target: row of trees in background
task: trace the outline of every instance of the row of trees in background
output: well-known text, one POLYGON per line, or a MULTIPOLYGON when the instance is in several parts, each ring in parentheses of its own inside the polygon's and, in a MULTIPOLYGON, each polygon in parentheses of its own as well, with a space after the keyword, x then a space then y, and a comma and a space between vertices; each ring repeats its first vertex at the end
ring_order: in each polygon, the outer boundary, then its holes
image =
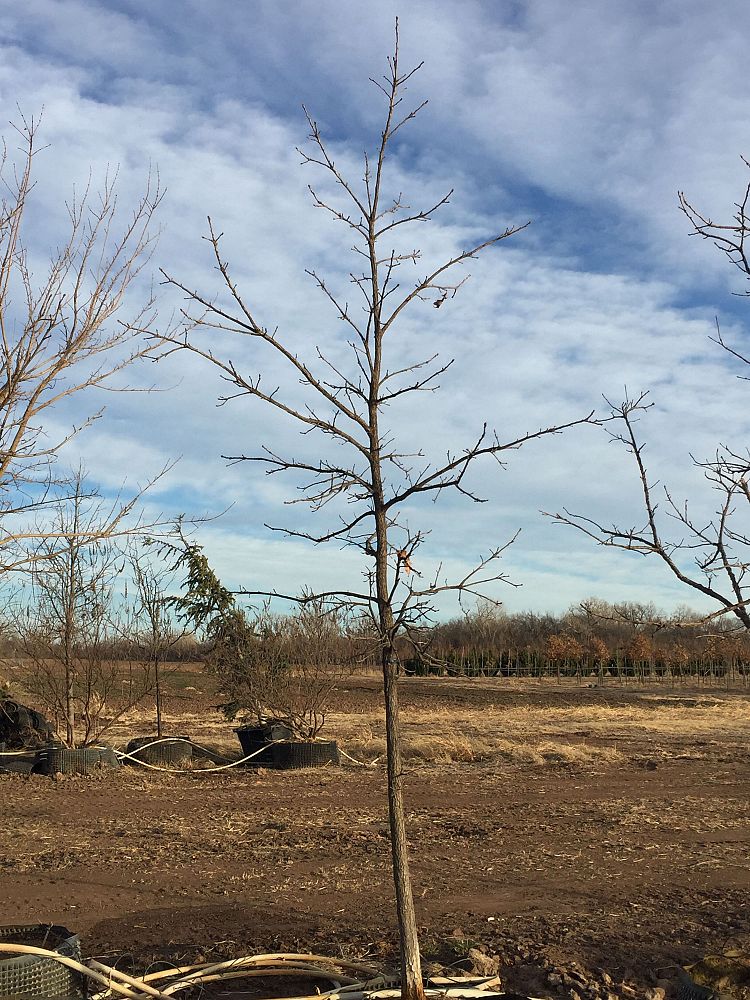
POLYGON ((635 603, 611 604, 594 598, 560 615, 532 613, 505 614, 489 605, 480 606, 476 612, 432 627, 424 656, 407 658, 404 668, 418 674, 451 674, 464 676, 567 677, 585 678, 595 674, 601 681, 610 676, 633 682, 663 678, 711 681, 718 679, 750 680, 750 637, 723 620, 706 627, 704 617, 685 608, 666 617, 653 606, 635 603))
MULTIPOLYGON (((99 739, 136 704, 151 704, 157 736, 163 734, 163 698, 172 673, 185 661, 200 661, 224 700, 218 706, 229 720, 284 719, 300 739, 314 739, 324 726, 333 690, 352 673, 379 667, 378 638, 362 619, 348 619, 313 602, 289 615, 273 613, 267 604, 253 611, 242 608, 218 580, 197 544, 166 545, 177 558, 173 563, 155 560, 153 548, 117 547, 106 541, 81 546, 72 537, 66 547, 38 565, 22 604, 7 609, 3 647, 5 662, 24 660, 24 690, 47 711, 67 746, 83 745, 99 739), (183 592, 175 592, 177 566, 189 567, 183 592)), ((424 676, 569 678, 607 683, 699 682, 704 684, 750 682, 750 637, 721 626, 708 633, 701 617, 686 610, 666 618, 649 605, 612 605, 594 599, 561 615, 526 613, 506 614, 486 604, 473 613, 425 629, 419 657, 407 643, 397 651, 404 672, 424 676)), ((89 519, 80 496, 72 516, 89 519)))

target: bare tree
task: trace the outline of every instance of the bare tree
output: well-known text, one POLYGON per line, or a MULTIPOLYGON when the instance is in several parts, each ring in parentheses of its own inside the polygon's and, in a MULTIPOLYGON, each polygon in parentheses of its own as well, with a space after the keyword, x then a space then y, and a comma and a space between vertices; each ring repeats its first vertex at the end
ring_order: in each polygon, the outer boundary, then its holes
POLYGON ((432 268, 411 287, 400 284, 406 265, 418 266, 421 252, 404 250, 405 227, 425 225, 449 200, 450 192, 425 208, 411 208, 402 196, 386 194, 389 152, 426 102, 405 110, 403 104, 407 86, 420 66, 407 71, 400 68, 397 24, 395 49, 383 81, 373 81, 385 102, 384 124, 373 153, 365 154, 363 180, 357 183, 343 175, 315 120, 307 114, 312 151, 302 154, 303 162, 321 170, 333 184, 339 200, 325 199, 311 187, 314 204, 350 230, 357 267, 350 276, 362 308, 354 308, 338 296, 323 274, 308 272, 346 329, 350 351, 348 361, 336 360, 317 347, 304 359, 283 332, 263 323, 240 291, 221 251, 221 235, 209 219, 209 241, 225 298, 192 289, 165 272, 165 280, 187 297, 184 331, 166 337, 172 351, 188 350, 208 361, 232 387, 230 398, 249 395, 282 420, 291 419, 305 436, 310 450, 303 456, 282 455, 269 448, 256 455, 236 454, 225 458, 260 464, 269 475, 292 473, 299 479, 297 503, 306 503, 313 511, 337 510, 335 523, 317 533, 280 527, 285 534, 319 543, 332 542, 359 549, 366 561, 365 586, 359 590, 281 596, 302 603, 325 601, 369 617, 380 648, 386 715, 388 795, 395 892, 401 939, 402 993, 409 1000, 423 997, 417 929, 409 871, 403 801, 404 774, 399 739, 398 662, 396 640, 400 634, 418 647, 422 626, 430 619, 438 594, 482 595, 487 585, 506 578, 497 565, 509 541, 492 549, 459 580, 444 580, 441 568, 426 578, 421 563, 425 532, 409 527, 404 510, 420 499, 433 499, 451 490, 480 503, 469 482, 469 470, 479 458, 498 459, 526 443, 587 421, 589 416, 536 430, 504 443, 485 423, 467 447, 433 464, 425 457, 401 452, 387 423, 388 408, 408 395, 434 391, 451 364, 433 357, 406 358, 394 337, 411 310, 426 303, 447 309, 467 277, 461 266, 523 229, 522 225, 482 239, 432 268), (218 331, 256 344, 288 372, 288 381, 278 388, 267 387, 260 374, 245 374, 237 363, 198 340, 201 331, 218 331))
POLYGON ((750 498, 748 479, 750 472, 750 454, 742 456, 723 447, 710 461, 695 462, 718 499, 714 513, 709 519, 693 517, 688 501, 676 501, 668 488, 652 481, 644 460, 645 441, 636 433, 637 417, 651 406, 646 392, 633 399, 626 398, 623 403, 611 406, 611 418, 617 430, 609 430, 612 439, 624 446, 633 457, 640 484, 645 521, 637 526, 610 525, 590 517, 567 510, 548 515, 557 522, 573 526, 601 545, 658 557, 681 583, 716 602, 720 607, 718 615, 733 613, 743 629, 750 629, 750 534, 744 525, 744 518, 750 498), (678 526, 671 535, 664 523, 678 526))
MULTIPOLYGON (((63 722, 66 746, 87 745, 154 688, 150 664, 138 664, 136 682, 123 704, 121 682, 124 665, 112 657, 115 641, 130 629, 122 624, 123 606, 117 607, 115 585, 123 569, 124 556, 104 534, 110 511, 87 487, 81 470, 72 481, 72 494, 57 511, 55 523, 49 528, 50 537, 39 543, 34 554, 31 588, 16 619, 22 650, 33 666, 26 686, 63 722), (120 707, 112 711, 112 701, 116 698, 120 707)), ((128 673, 132 681, 133 671, 130 663, 128 673)))
POLYGON ((28 212, 32 210, 33 170, 38 152, 38 120, 22 118, 14 128, 20 143, 19 155, 13 158, 4 143, 0 152, 0 449, 0 572, 27 563, 29 551, 15 547, 34 535, 18 525, 18 516, 39 510, 56 499, 50 492, 54 459, 63 444, 102 413, 92 413, 60 438, 50 438, 45 431, 45 418, 67 398, 95 387, 115 387, 117 375, 138 359, 152 352, 155 344, 143 342, 138 329, 155 320, 151 295, 128 322, 118 318, 127 291, 150 259, 154 239, 148 228, 161 198, 158 181, 150 180, 142 197, 122 224, 116 196, 116 174, 107 177, 98 195, 88 187, 68 203, 68 237, 53 253, 47 272, 38 280, 30 269, 27 243, 28 212))
MULTIPOLYGON (((750 448, 737 449, 722 443, 709 460, 693 459, 694 465, 701 470, 714 498, 715 507, 712 516, 694 516, 688 501, 675 499, 669 489, 652 480, 643 457, 646 445, 637 428, 638 420, 652 406, 647 391, 614 405, 606 401, 610 409, 610 420, 605 423, 611 438, 632 456, 640 484, 644 520, 638 527, 610 524, 567 510, 549 515, 559 522, 575 527, 601 545, 620 548, 659 558, 680 582, 718 604, 719 610, 705 620, 733 614, 740 630, 750 630, 750 527, 747 522, 750 500, 750 448)), ((679 192, 679 207, 691 224, 691 235, 711 241, 746 277, 750 278, 750 259, 748 255, 750 186, 748 182, 732 220, 725 223, 717 223, 694 207, 683 192, 679 192)), ((725 341, 717 321, 716 343, 738 360, 750 365, 750 359, 725 341)))
POLYGON ((135 605, 132 632, 153 679, 157 732, 158 737, 162 736, 163 693, 162 688, 164 665, 173 649, 178 646, 189 632, 175 620, 173 612, 173 591, 175 584, 175 573, 172 567, 163 562, 155 562, 153 547, 137 547, 137 543, 130 545, 129 560, 135 591, 135 605))

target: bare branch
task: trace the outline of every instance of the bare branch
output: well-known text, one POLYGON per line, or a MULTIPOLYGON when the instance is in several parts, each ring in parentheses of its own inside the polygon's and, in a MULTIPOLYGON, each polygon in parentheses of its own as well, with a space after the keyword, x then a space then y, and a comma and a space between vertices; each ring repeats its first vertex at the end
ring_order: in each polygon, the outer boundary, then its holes
POLYGON ((401 300, 387 319, 383 321, 383 332, 387 331, 396 319, 410 303, 430 289, 436 289, 444 293, 447 289, 454 290, 449 286, 436 283, 436 279, 457 265, 469 259, 473 259, 484 250, 526 229, 531 224, 528 222, 522 225, 507 228, 504 232, 480 243, 469 249, 460 253, 434 270, 417 284, 411 292, 401 300))
POLYGON ((482 502, 462 488, 462 481, 471 464, 478 458, 484 456, 496 457, 505 451, 518 449, 527 443, 538 438, 561 433, 566 430, 580 425, 596 423, 593 410, 584 417, 528 433, 509 442, 501 443, 496 436, 492 445, 483 445, 487 432, 486 423, 474 445, 457 458, 450 458, 443 466, 425 472, 411 485, 393 496, 386 504, 387 508, 402 504, 407 499, 417 493, 441 491, 447 488, 455 488, 478 502, 482 502))
POLYGON ((651 408, 645 392, 633 400, 626 398, 622 404, 612 407, 610 420, 620 421, 625 428, 622 433, 608 429, 611 438, 625 446, 628 452, 633 455, 639 478, 646 523, 641 529, 605 525, 589 517, 565 510, 554 514, 544 513, 556 522, 572 526, 601 545, 658 557, 680 582, 720 604, 725 612, 732 610, 746 628, 750 628, 750 615, 747 610, 743 582, 748 566, 748 559, 732 555, 730 547, 738 538, 729 526, 734 500, 738 493, 744 498, 747 484, 743 477, 736 479, 725 471, 725 457, 719 454, 711 463, 695 463, 705 469, 706 477, 723 496, 717 515, 718 520, 704 525, 696 524, 689 515, 687 504, 677 505, 667 488, 663 491, 669 515, 686 529, 687 536, 670 541, 664 539, 658 521, 658 504, 653 498, 653 490, 643 458, 644 445, 636 436, 634 425, 637 414, 651 408), (688 571, 679 558, 683 552, 693 553, 697 573, 688 571), (715 582, 716 572, 721 572, 729 585, 729 593, 724 593, 715 582))
MULTIPOLYGON (((691 234, 710 241, 722 252, 726 255, 730 262, 748 277, 750 277, 750 260, 747 253, 746 244, 750 231, 750 219, 748 215, 748 205, 750 201, 750 183, 748 183, 740 200, 735 204, 736 212, 732 222, 722 224, 713 222, 709 217, 704 215, 693 206, 682 191, 678 192, 679 207, 690 223, 692 228, 691 234)), ((742 156, 744 163, 750 168, 750 163, 742 156)))
MULTIPOLYGON (((11 529, 8 517, 50 503, 45 484, 51 481, 53 461, 64 444, 99 417, 101 412, 92 414, 55 440, 46 440, 43 420, 66 399, 92 388, 120 390, 115 378, 137 360, 154 356, 159 340, 158 333, 148 342, 141 339, 142 327, 154 328, 155 316, 153 296, 148 297, 134 318, 126 321, 119 318, 128 289, 150 261, 156 236, 150 227, 162 197, 158 172, 149 177, 144 194, 123 222, 116 199, 117 172, 107 176, 100 194, 94 194, 91 181, 68 204, 68 238, 54 253, 45 276, 37 283, 29 268, 23 237, 23 225, 33 187, 32 172, 37 154, 38 119, 22 117, 13 127, 21 140, 21 161, 9 179, 5 155, 0 164, 0 183, 4 191, 0 208, 0 493, 0 514, 5 515, 5 528, 0 534, 0 549, 33 538, 35 533, 11 529)), ((30 559, 15 555, 1 560, 5 570, 27 563, 30 559)))

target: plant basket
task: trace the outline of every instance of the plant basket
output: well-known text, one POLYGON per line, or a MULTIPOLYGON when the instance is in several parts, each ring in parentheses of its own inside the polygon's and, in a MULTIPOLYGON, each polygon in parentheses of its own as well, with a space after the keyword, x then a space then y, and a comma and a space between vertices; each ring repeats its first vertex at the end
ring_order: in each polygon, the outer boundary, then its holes
POLYGON ((72 749, 56 747, 42 749, 36 755, 32 773, 48 775, 59 773, 67 775, 89 775, 97 773, 106 768, 116 768, 120 766, 119 761, 113 749, 108 746, 93 746, 76 749, 72 749))
MULTIPOLYGON (((149 736, 134 738, 126 745, 126 752, 139 760, 153 765, 171 767, 183 765, 193 759, 193 745, 187 737, 165 737, 149 736)), ((135 762, 126 758, 125 762, 137 767, 135 762)))
POLYGON ((29 775, 32 771, 38 750, 31 750, 26 752, 12 752, 0 751, 0 774, 18 773, 29 775))
POLYGON ((317 767, 332 764, 339 764, 338 746, 336 741, 320 742, 291 741, 274 744, 271 749, 273 754, 273 766, 282 769, 293 769, 317 767))
MULTIPOLYGON (((54 959, 33 955, 20 955, 0 960, 0 997, 18 1000, 40 1000, 46 998, 77 1000, 85 995, 81 975, 54 959)), ((44 948, 77 961, 82 960, 79 937, 60 925, 39 925, 0 926, 0 939, 3 943, 29 945, 44 948)))
POLYGON ((263 724, 255 725, 243 725, 235 730, 242 748, 244 756, 256 755, 247 763, 251 766, 274 766, 273 750, 275 741, 282 740, 290 740, 292 736, 292 730, 287 724, 277 720, 270 720, 263 724))
POLYGON ((683 972, 678 975, 680 980, 677 992, 677 1000, 721 1000, 720 994, 713 989, 695 983, 688 974, 683 972))

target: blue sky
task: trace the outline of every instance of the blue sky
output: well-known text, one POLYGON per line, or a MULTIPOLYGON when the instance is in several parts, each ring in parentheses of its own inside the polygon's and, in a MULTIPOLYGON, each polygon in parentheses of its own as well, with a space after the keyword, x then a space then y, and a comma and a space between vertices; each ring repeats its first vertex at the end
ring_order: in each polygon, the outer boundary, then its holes
MULTIPOLYGON (((383 106, 368 77, 382 74, 399 14, 404 62, 426 62, 409 93, 430 103, 394 150, 392 186, 421 199, 456 188, 450 206, 417 234, 429 260, 448 256, 470 240, 531 218, 533 226, 476 261, 460 295, 438 312, 428 304, 402 327, 400 348, 458 358, 438 395, 392 413, 393 428, 410 447, 426 443, 435 459, 469 441, 484 419, 504 438, 581 415, 624 391, 650 390, 655 406, 643 423, 650 474, 708 516, 713 502, 689 456, 710 456, 720 442, 742 447, 748 436, 747 392, 728 356, 709 342, 717 315, 727 338, 745 342, 750 304, 731 293, 743 290, 740 278, 711 247, 691 238, 677 206, 678 189, 716 218, 727 219, 748 177, 739 155, 748 152, 748 109, 743 87, 750 9, 744 2, 592 2, 433 0, 420 2, 175 0, 28 0, 0 8, 0 100, 5 121, 44 109, 42 138, 50 147, 40 156, 27 236, 34 257, 41 262, 64 231, 64 203, 73 188, 119 164, 120 202, 135 201, 154 165, 167 191, 158 219, 163 232, 153 261, 192 286, 217 287, 203 236, 206 214, 225 232, 225 253, 264 324, 280 328, 300 352, 320 343, 335 351, 342 330, 304 272, 314 266, 343 288, 351 266, 346 235, 311 206, 306 184, 318 181, 294 151, 305 140, 304 101, 330 141, 338 163, 358 179, 362 151, 376 139, 383 106)), ((357 553, 281 540, 264 529, 264 522, 312 525, 299 509, 282 507, 293 489, 246 465, 227 466, 220 454, 298 444, 293 430, 246 401, 216 409, 221 386, 215 373, 185 355, 129 372, 131 385, 159 384, 161 393, 80 397, 55 415, 50 432, 107 403, 107 414, 68 448, 63 459, 73 465, 81 458, 106 491, 145 480, 171 459, 181 459, 149 497, 150 510, 194 514, 232 509, 198 534, 228 584, 251 588, 356 585, 362 566, 357 553)), ((426 574, 439 562, 459 574, 487 550, 522 529, 502 568, 520 587, 495 590, 510 609, 560 610, 592 594, 611 600, 652 600, 665 608, 692 599, 660 567, 636 556, 603 550, 538 514, 563 507, 632 526, 642 521, 633 468, 600 430, 581 429, 514 453, 504 471, 491 462, 476 469, 472 483, 489 501, 478 508, 456 496, 412 512, 412 523, 432 531, 419 556, 426 574)), ((179 301, 164 289, 159 312, 165 325, 179 301)), ((265 360, 247 352, 239 357, 249 371, 266 371, 265 360)), ((134 287, 131 309, 145 291, 134 287)))

